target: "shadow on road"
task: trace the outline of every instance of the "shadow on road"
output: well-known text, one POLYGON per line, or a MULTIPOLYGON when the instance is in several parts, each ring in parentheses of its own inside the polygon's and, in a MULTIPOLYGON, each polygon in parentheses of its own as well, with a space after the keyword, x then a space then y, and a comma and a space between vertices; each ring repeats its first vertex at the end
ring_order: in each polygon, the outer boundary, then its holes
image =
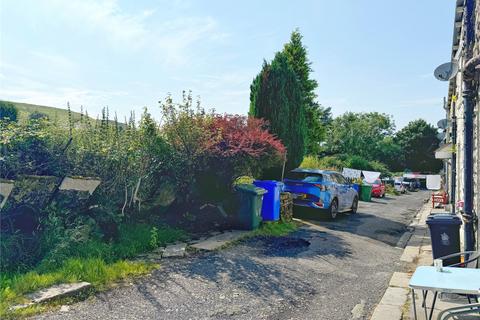
POLYGON ((145 279, 137 288, 148 302, 159 311, 163 307, 151 292, 150 288, 161 287, 164 294, 173 295, 190 295, 194 296, 197 289, 214 286, 220 291, 226 287, 231 286, 254 296, 264 299, 275 297, 294 304, 300 296, 317 294, 307 274, 298 271, 298 258, 305 259, 313 259, 321 257, 327 261, 331 257, 341 258, 351 254, 349 247, 343 240, 333 234, 312 229, 308 230, 301 229, 287 237, 258 237, 246 240, 237 246, 218 252, 201 253, 190 259, 172 261, 153 273, 152 277, 145 279))
MULTIPOLYGON (((295 212, 295 216, 301 219, 328 229, 346 232, 380 241, 392 246, 395 246, 402 235, 407 229, 407 223, 393 220, 396 217, 389 217, 380 213, 374 214, 365 211, 367 209, 359 209, 360 211, 355 214, 347 213, 339 214, 335 220, 331 220, 328 215, 315 213, 314 210, 305 210, 305 208, 298 208, 295 212)), ((389 203, 381 202, 369 202, 375 205, 382 204, 381 208, 388 210, 392 210, 384 205, 389 203)), ((399 212, 397 218, 408 213, 411 214, 408 210, 402 213, 399 212)))

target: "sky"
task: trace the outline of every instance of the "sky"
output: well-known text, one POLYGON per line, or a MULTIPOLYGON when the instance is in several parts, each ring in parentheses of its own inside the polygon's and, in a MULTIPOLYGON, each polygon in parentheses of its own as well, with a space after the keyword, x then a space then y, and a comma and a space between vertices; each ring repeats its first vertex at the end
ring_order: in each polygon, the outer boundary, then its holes
POLYGON ((443 98, 447 93, 447 84, 434 79, 433 71, 439 64, 450 61, 455 0, 404 0, 400 1, 370 0, 304 0, 300 1, 274 0, 265 1, 177 0, 164 1, 142 0, 133 1, 113 0, 101 1, 79 0, 1 0, 0 5, 0 99, 66 108, 67 102, 78 112, 81 105, 94 117, 105 106, 122 118, 133 110, 139 115, 145 105, 156 118, 160 116, 158 102, 170 94, 179 102, 183 90, 191 90, 194 97, 199 96, 203 106, 221 113, 247 114, 249 106, 249 86, 265 60, 270 61, 289 39, 291 31, 299 27, 312 64, 312 77, 320 83, 317 92, 319 103, 332 108, 335 117, 347 111, 358 112, 376 111, 392 115, 398 129, 415 119, 422 118, 433 124, 444 117, 443 98))

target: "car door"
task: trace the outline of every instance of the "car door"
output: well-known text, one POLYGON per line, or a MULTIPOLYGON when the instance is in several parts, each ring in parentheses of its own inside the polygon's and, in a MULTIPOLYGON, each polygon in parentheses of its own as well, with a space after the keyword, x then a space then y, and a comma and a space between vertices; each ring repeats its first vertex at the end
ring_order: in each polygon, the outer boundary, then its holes
POLYGON ((335 180, 337 184, 338 195, 339 207, 342 210, 344 210, 350 206, 351 202, 349 199, 348 191, 349 187, 346 180, 342 175, 338 174, 333 174, 335 180))

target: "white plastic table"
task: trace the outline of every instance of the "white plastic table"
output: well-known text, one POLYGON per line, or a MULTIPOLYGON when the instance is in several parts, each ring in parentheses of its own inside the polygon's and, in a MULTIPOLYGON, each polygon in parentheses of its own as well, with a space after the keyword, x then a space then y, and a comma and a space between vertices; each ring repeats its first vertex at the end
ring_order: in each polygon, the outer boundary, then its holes
MULTIPOLYGON (((412 298, 415 316, 415 319, 417 319, 414 290, 433 291, 435 295, 433 303, 435 303, 436 295, 438 292, 471 295, 480 295, 480 269, 448 267, 443 267, 442 272, 438 272, 434 266, 421 266, 417 268, 409 282, 409 286, 412 290, 412 298)), ((430 320, 433 313, 433 304, 430 315, 430 320)), ((426 302, 425 304, 425 312, 426 310, 426 302)))

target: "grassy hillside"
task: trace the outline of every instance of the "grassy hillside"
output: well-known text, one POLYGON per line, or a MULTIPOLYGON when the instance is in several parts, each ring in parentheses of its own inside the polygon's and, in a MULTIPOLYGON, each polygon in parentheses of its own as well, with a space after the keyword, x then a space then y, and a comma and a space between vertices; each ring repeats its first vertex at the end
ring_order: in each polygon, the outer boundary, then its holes
MULTIPOLYGON (((15 105, 18 110, 19 114, 19 120, 22 121, 28 119, 29 115, 35 111, 40 112, 45 114, 52 120, 56 120, 60 123, 68 123, 68 110, 54 107, 44 106, 17 102, 7 101, 15 105)), ((72 111, 72 116, 74 121, 80 119, 80 113, 72 111)))

